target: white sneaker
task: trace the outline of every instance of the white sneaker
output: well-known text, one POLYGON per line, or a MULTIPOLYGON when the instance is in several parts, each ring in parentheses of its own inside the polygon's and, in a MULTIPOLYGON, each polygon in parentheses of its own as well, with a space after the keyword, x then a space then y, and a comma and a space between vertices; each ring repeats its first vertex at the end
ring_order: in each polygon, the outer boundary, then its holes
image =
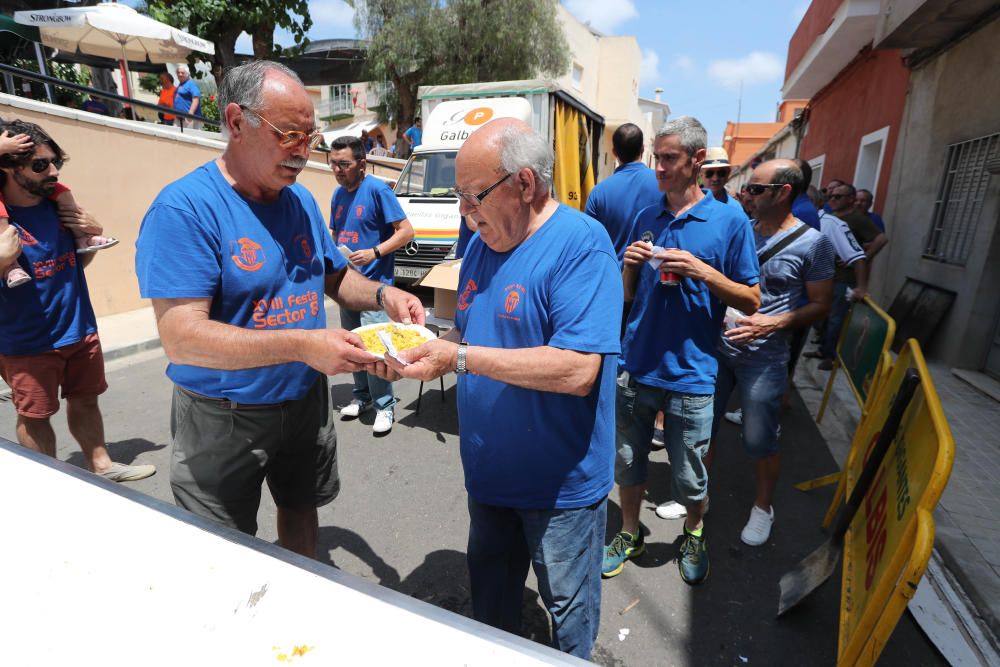
POLYGON ((741 533, 741 540, 746 544, 750 546, 759 546, 768 541, 774 519, 774 515, 773 506, 768 513, 754 505, 752 509, 750 516, 746 525, 741 533))
POLYGON ((741 408, 734 411, 724 413, 724 418, 729 422, 738 425, 742 425, 743 421, 742 409, 741 408))
MULTIPOLYGON (((660 505, 656 508, 655 512, 658 517, 662 519, 669 520, 683 518, 687 516, 687 507, 674 501, 670 501, 660 505)), ((706 496, 704 514, 707 515, 709 507, 709 497, 706 496)))
POLYGON ((394 422, 394 410, 390 408, 388 409, 378 410, 376 416, 373 426, 373 433, 378 434, 385 433, 391 430, 394 422))
POLYGON ((341 408, 340 412, 341 416, 348 417, 358 417, 363 412, 369 410, 372 406, 372 402, 364 402, 358 399, 353 399, 350 403, 341 408))

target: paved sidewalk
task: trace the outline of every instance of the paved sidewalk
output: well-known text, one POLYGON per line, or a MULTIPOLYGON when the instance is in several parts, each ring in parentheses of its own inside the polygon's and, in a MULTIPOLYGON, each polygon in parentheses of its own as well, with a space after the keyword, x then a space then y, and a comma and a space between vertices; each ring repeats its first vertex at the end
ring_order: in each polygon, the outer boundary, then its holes
MULTIPOLYGON (((955 442, 956 455, 950 479, 935 514, 936 530, 935 546, 949 572, 953 575, 974 605, 981 619, 992 631, 994 645, 1000 633, 1000 520, 1000 430, 1000 402, 974 388, 954 375, 950 368, 929 363, 931 373, 955 442)), ((860 417, 860 411, 843 373, 838 373, 832 397, 823 424, 838 422, 843 428, 846 442, 830 443, 835 458, 842 467, 850 437, 860 417)), ((829 373, 817 369, 818 362, 802 358, 796 374, 797 385, 807 381, 822 389, 828 380, 829 373)))

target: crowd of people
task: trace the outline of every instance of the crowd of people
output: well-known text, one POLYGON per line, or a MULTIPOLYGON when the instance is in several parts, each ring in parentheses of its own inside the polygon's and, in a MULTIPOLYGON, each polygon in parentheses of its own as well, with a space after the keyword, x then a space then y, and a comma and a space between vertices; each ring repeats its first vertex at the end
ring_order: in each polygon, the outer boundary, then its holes
MULTIPOLYGON (((690 115, 668 121, 651 140, 653 170, 641 163, 647 142, 638 126, 623 124, 612 137, 619 168, 593 191, 582 213, 552 198, 552 145, 520 120, 494 119, 470 136, 457 155, 455 194, 472 236, 461 264, 454 329, 418 347, 376 360, 351 329, 370 322, 425 323, 420 299, 393 286, 392 253, 411 239, 414 231, 391 191, 365 172, 365 140, 346 136, 333 142, 328 161, 340 187, 332 198, 329 230, 314 198, 296 179, 319 141, 311 99, 296 74, 277 62, 257 61, 229 69, 218 88, 225 152, 163 189, 144 216, 136 246, 136 271, 142 297, 151 299, 174 390, 169 418, 173 448, 169 483, 178 506, 253 535, 264 481, 276 501, 279 544, 315 558, 320 508, 340 493, 336 435, 327 376, 353 373, 354 395, 342 416, 376 409, 375 432, 393 427, 393 381, 456 374, 460 446, 470 522, 467 553, 473 616, 515 634, 521 627, 524 581, 533 567, 558 650, 589 659, 599 629, 602 579, 615 576, 646 549, 639 517, 651 450, 665 447, 671 463, 670 502, 658 515, 684 520, 678 576, 692 586, 710 576, 707 520, 714 439, 731 397, 739 399, 743 446, 752 459, 757 488, 740 538, 751 547, 767 543, 774 525, 782 398, 807 328, 826 319, 825 340, 836 335, 839 305, 866 293, 869 262, 885 241, 884 233, 869 234, 864 204, 849 184, 833 182, 824 191, 830 211, 816 209, 809 197, 810 168, 800 160, 771 160, 758 165, 739 198, 724 190, 732 169, 724 149, 708 147, 705 128, 690 115), (623 524, 606 545, 608 497, 617 484, 623 524), (324 294, 340 304, 341 328, 327 327, 324 294)), ((92 308, 74 234, 101 235, 102 227, 75 205, 64 207, 55 188, 65 155, 49 135, 29 123, 11 123, 0 137, 28 136, 0 160, 0 173, 11 224, 0 230, 0 265, 20 261, 36 287, 0 287, 0 371, 12 387, 21 444, 54 455, 55 440, 42 426, 66 396, 71 428, 94 471, 124 482, 154 473, 149 467, 112 464, 104 448, 97 397, 107 387, 92 308), (17 293, 31 288, 42 299, 37 318, 25 318, 17 293)))

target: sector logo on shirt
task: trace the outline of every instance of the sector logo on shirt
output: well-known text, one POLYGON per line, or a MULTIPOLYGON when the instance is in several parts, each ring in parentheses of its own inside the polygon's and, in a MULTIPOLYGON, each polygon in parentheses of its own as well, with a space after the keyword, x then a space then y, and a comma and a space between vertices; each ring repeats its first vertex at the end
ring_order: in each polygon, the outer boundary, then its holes
POLYGON ((26 245, 30 246, 37 245, 38 241, 32 234, 25 229, 21 227, 16 227, 21 241, 22 245, 26 245))
POLYGON ((308 265, 311 261, 313 257, 313 251, 310 244, 308 235, 304 234, 298 234, 293 240, 293 251, 297 256, 297 263, 304 265, 308 265))
POLYGON ((474 294, 477 289, 477 286, 474 280, 470 278, 461 292, 457 304, 457 308, 462 311, 466 310, 470 307, 471 303, 474 298, 474 294))
POLYGON ((509 285, 504 288, 505 297, 503 303, 503 312, 497 314, 501 318, 516 321, 520 321, 520 317, 514 314, 518 306, 526 292, 526 288, 522 284, 515 283, 509 285))
POLYGON ((244 237, 230 243, 232 253, 231 258, 237 267, 245 271, 251 272, 259 270, 263 265, 266 260, 261 245, 248 238, 244 237))
POLYGON ((357 205, 355 208, 355 214, 357 218, 362 218, 364 214, 364 209, 366 208, 362 205, 357 205))

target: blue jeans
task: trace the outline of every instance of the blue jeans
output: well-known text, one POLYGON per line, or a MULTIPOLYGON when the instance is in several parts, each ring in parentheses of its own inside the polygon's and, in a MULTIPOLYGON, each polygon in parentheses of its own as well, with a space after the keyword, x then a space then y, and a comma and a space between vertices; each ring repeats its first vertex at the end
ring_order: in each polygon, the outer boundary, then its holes
POLYGON ((778 451, 778 431, 782 398, 788 383, 788 367, 784 363, 756 366, 734 364, 725 357, 720 355, 715 398, 715 416, 711 433, 714 439, 730 396, 734 389, 738 390, 743 417, 742 434, 744 449, 751 458, 764 458, 778 451))
MULTIPOLYGON (((355 398, 366 403, 374 401, 376 408, 380 410, 391 408, 396 402, 393 392, 392 383, 384 380, 374 375, 370 375, 366 372, 353 372, 354 383, 353 394, 355 398)), ((361 326, 391 321, 384 311, 352 311, 341 307, 340 312, 341 325, 344 329, 351 330, 361 326)))
POLYGON ((523 591, 529 566, 533 566, 538 582, 540 596, 552 619, 554 648, 589 661, 599 628, 601 595, 601 564, 606 523, 607 499, 585 508, 538 510, 507 508, 481 504, 469 497, 470 528, 467 553, 474 619, 518 635, 521 630, 523 591))
POLYGON ((615 481, 621 486, 635 486, 646 482, 649 452, 656 412, 662 410, 664 414, 664 441, 671 467, 671 493, 674 501, 687 506, 702 500, 707 495, 708 472, 703 462, 709 446, 713 416, 713 395, 688 394, 642 384, 622 373, 618 379, 616 399, 616 450, 615 481))
POLYGON ((853 288, 848 283, 834 282, 833 287, 833 297, 831 309, 827 319, 826 327, 824 331, 821 352, 826 359, 836 359, 836 347, 842 327, 851 305, 847 298, 847 291, 853 288))

